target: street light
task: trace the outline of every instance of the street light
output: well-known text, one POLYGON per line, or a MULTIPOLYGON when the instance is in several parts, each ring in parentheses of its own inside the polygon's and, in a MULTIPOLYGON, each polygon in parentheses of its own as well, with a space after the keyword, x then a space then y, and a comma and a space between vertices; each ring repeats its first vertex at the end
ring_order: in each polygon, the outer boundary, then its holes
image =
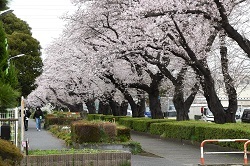
POLYGON ((13 12, 15 10, 8 9, 0 12, 0 16, 2 16, 13 12))
POLYGON ((7 62, 8 64, 8 69, 10 65, 10 60, 16 58, 21 57, 27 55, 25 54, 20 54, 9 58, 7 62))

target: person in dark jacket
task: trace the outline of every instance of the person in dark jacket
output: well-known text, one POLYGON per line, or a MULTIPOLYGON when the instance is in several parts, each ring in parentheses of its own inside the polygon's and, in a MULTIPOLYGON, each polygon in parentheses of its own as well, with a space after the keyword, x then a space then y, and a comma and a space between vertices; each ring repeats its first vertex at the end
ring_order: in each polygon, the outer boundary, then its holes
POLYGON ((43 114, 42 109, 41 111, 40 107, 36 107, 36 110, 34 114, 34 117, 33 117, 36 121, 36 127, 37 131, 41 131, 41 120, 42 120, 44 115, 43 114))
POLYGON ((24 112, 24 123, 25 131, 29 130, 28 129, 28 121, 30 117, 31 113, 27 107, 26 108, 24 112))

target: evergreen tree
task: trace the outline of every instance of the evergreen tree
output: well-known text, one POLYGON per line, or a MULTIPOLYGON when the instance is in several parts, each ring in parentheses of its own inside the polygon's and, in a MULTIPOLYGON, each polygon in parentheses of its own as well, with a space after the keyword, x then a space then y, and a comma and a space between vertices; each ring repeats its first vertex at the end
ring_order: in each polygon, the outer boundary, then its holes
POLYGON ((7 0, 0 0, 0 11, 7 9, 7 5, 9 1, 7 0))
POLYGON ((36 88, 35 81, 36 78, 41 74, 43 65, 41 57, 41 50, 40 52, 41 47, 39 41, 32 37, 31 29, 28 24, 24 21, 18 18, 13 14, 12 13, 10 14, 4 15, 2 19, 4 28, 6 32, 8 41, 9 49, 9 56, 12 57, 21 54, 25 54, 25 56, 17 58, 12 58, 11 63, 15 64, 18 73, 17 75, 18 81, 20 85, 19 87, 21 90, 22 96, 26 97, 30 92, 36 88))
POLYGON ((18 83, 17 79, 16 72, 13 66, 8 66, 8 57, 6 36, 2 25, 2 22, 0 22, 0 109, 2 110, 9 107, 13 107, 16 106, 17 100, 19 96, 20 98, 20 93, 16 90, 13 88, 17 87, 18 83))

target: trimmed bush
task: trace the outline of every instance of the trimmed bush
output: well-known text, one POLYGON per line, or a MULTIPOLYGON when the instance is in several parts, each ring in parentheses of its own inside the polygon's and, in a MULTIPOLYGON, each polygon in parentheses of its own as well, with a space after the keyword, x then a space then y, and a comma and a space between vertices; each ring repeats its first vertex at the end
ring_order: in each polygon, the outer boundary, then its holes
POLYGON ((118 123, 121 125, 125 126, 131 129, 133 129, 133 124, 134 118, 130 117, 125 117, 127 118, 120 118, 118 123))
POLYGON ((104 116, 104 121, 114 122, 115 119, 113 115, 108 115, 104 116))
POLYGON ((70 125, 71 123, 71 122, 79 120, 79 118, 73 117, 59 117, 53 116, 49 115, 51 116, 47 116, 46 115, 45 120, 44 128, 47 128, 51 125, 70 125))
POLYGON ((133 122, 133 128, 135 131, 146 132, 150 132, 150 127, 152 123, 159 123, 170 122, 174 120, 164 119, 156 119, 142 118, 138 119, 140 118, 136 118, 133 122))
POLYGON ((104 134, 107 135, 108 139, 107 141, 111 141, 115 139, 116 135, 116 125, 114 123, 106 122, 102 122, 104 123, 100 123, 100 129, 103 130, 104 134))
POLYGON ((96 114, 88 114, 87 116, 87 120, 91 121, 94 120, 95 120, 95 118, 96 114))
POLYGON ((116 136, 118 141, 125 142, 129 141, 131 139, 130 132, 131 131, 130 128, 128 128, 124 126, 117 126, 116 131, 116 136))
POLYGON ((150 126, 150 134, 157 135, 162 135, 164 133, 165 129, 165 123, 168 123, 166 122, 164 123, 152 123, 150 126))
POLYGON ((94 120, 104 120, 104 117, 106 117, 102 114, 94 114, 94 120))
POLYGON ((100 142, 101 138, 101 135, 99 127, 97 123, 92 123, 87 121, 81 120, 83 121, 78 121, 72 122, 71 129, 71 137, 73 142, 81 144, 83 143, 90 142, 100 142))

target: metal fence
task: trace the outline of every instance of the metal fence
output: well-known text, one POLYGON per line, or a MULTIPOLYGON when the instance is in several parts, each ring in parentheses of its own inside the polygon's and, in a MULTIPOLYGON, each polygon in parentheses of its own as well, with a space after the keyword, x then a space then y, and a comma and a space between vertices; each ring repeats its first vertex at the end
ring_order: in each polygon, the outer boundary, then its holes
POLYGON ((13 108, 15 109, 9 109, 5 112, 4 113, 0 113, 0 126, 7 125, 11 126, 10 127, 10 141, 17 146, 18 146, 18 108, 13 108))

